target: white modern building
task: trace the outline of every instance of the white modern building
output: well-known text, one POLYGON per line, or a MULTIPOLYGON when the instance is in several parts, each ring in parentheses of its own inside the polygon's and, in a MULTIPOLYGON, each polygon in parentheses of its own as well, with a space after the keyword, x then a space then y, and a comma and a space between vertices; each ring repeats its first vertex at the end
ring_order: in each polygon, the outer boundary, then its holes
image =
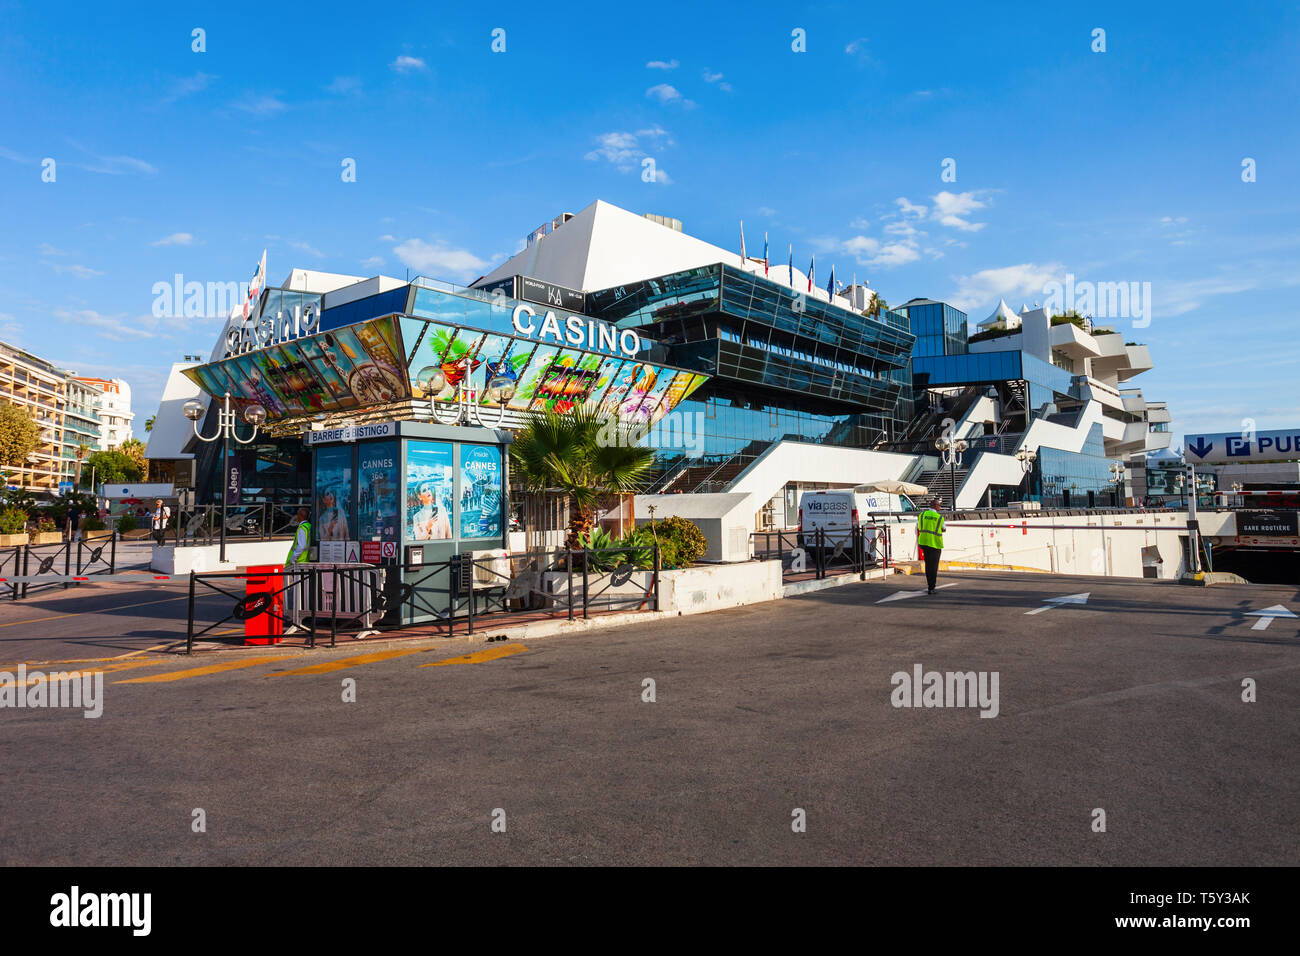
POLYGON ((133 428, 134 414, 132 410, 130 385, 124 380, 119 378, 109 379, 80 376, 77 380, 98 389, 95 409, 99 422, 99 438, 96 450, 113 450, 134 437, 133 428))

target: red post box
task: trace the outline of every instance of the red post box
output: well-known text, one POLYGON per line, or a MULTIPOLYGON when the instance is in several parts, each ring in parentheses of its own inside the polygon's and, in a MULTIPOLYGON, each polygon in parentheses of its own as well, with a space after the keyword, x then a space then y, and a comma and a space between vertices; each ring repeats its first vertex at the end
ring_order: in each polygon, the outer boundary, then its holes
POLYGON ((268 645, 281 643, 283 636, 283 568, 279 565, 249 566, 246 582, 246 594, 236 614, 244 619, 245 636, 244 645, 268 645))

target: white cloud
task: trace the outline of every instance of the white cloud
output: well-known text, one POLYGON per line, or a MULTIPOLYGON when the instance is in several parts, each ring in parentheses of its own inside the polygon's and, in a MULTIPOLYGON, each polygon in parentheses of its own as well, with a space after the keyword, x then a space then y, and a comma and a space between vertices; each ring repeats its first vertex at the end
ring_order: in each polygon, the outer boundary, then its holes
POLYGON ((703 78, 706 83, 713 83, 723 79, 723 73, 712 73, 706 68, 703 72, 703 78))
POLYGON ((913 215, 919 218, 924 218, 928 211, 926 206, 914 204, 904 197, 898 197, 895 202, 904 216, 913 215))
POLYGON ((408 73, 427 70, 427 64, 423 59, 406 55, 400 55, 390 64, 390 68, 399 73, 408 73))
POLYGON ((109 316, 90 309, 74 310, 56 309, 53 314, 58 320, 84 328, 97 329, 101 337, 117 342, 148 338, 154 335, 151 331, 128 324, 125 314, 109 316))
POLYGON ((942 191, 931 197, 934 204, 932 217, 944 225, 966 231, 978 231, 984 227, 985 223, 973 223, 967 218, 970 212, 987 207, 987 202, 979 198, 975 190, 956 194, 946 191, 942 191))
POLYGON ((1036 300, 1041 301, 1044 296, 1043 289, 1049 281, 1060 281, 1065 269, 1060 263, 1039 264, 1024 263, 1005 267, 982 270, 973 274, 960 277, 957 281, 957 291, 948 299, 954 306, 968 312, 986 306, 991 310, 1000 298, 1036 300))
POLYGON ((324 258, 324 253, 304 241, 287 241, 289 247, 317 258, 324 258))
POLYGON ((471 279, 484 271, 488 263, 466 250, 453 247, 441 240, 435 240, 431 243, 420 239, 408 239, 397 245, 393 251, 401 262, 416 272, 436 278, 471 279))
POLYGON ((194 238, 192 234, 184 232, 177 232, 152 243, 151 246, 168 246, 175 245, 188 246, 194 243, 194 238))
POLYGON ((857 256, 860 262, 865 262, 868 257, 875 254, 880 248, 880 241, 873 238, 859 235, 848 240, 842 245, 845 251, 857 256))
POLYGON ((756 210, 759 215, 767 217, 771 217, 776 215, 777 211, 771 207, 761 206, 756 210))
POLYGON ((377 269, 383 265, 385 261, 382 257, 377 256, 373 256, 361 261, 362 267, 368 269, 377 269))
POLYGON ((279 97, 279 92, 261 95, 253 94, 246 95, 242 99, 231 104, 232 108, 258 116, 273 116, 288 109, 288 105, 279 97))
POLYGON ((353 76, 339 76, 334 78, 330 84, 324 88, 326 92, 332 93, 338 95, 351 95, 360 93, 361 89, 361 82, 359 77, 353 76))
POLYGON ((208 87, 218 77, 204 73, 200 71, 189 77, 183 78, 173 83, 167 94, 162 99, 162 104, 169 104, 190 95, 200 92, 208 87))
POLYGON ((868 265, 886 268, 905 264, 915 261, 921 257, 914 243, 904 241, 885 244, 880 249, 879 253, 868 261, 868 265))
POLYGON ((654 98, 665 104, 680 101, 682 97, 679 91, 671 85, 660 83, 646 90, 646 96, 650 98, 654 98))
POLYGON ((646 64, 646 68, 652 69, 669 70, 675 69, 679 66, 679 62, 675 59, 667 61, 657 60, 650 61, 646 64))
POLYGON ((45 264, 50 266, 59 274, 69 273, 80 279, 88 279, 104 275, 103 271, 95 270, 83 265, 64 265, 46 262, 45 264))
POLYGON ((68 254, 67 252, 56 248, 47 242, 42 242, 38 248, 40 254, 48 256, 63 256, 68 254))
MULTIPOLYGON (((664 147, 672 145, 671 135, 659 126, 635 131, 612 131, 596 136, 597 147, 585 154, 584 158, 593 161, 606 160, 622 172, 626 173, 641 169, 642 160, 649 155, 649 146, 661 152, 664 147)), ((656 162, 658 180, 663 184, 670 184, 671 180, 656 162)))
POLYGON ((845 53, 851 55, 855 55, 866 52, 867 37, 861 37, 855 39, 847 44, 845 48, 845 53))

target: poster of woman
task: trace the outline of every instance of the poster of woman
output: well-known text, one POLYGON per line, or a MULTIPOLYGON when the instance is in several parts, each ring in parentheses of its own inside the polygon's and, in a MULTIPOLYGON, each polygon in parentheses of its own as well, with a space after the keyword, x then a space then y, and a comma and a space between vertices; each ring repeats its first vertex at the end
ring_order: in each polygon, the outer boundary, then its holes
POLYGON ((353 449, 349 446, 321 448, 317 455, 316 486, 316 518, 315 523, 320 541, 349 541, 350 514, 353 494, 352 455, 353 449))
POLYGON ((421 541, 448 539, 452 537, 451 521, 453 504, 452 446, 448 443, 411 441, 407 447, 405 521, 407 539, 421 541))

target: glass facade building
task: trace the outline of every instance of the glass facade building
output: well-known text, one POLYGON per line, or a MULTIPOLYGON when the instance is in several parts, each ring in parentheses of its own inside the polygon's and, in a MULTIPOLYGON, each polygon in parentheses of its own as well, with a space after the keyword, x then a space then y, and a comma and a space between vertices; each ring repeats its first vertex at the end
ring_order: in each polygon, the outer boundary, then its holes
POLYGON ((659 452, 660 477, 690 462, 700 468, 719 466, 718 476, 732 477, 772 443, 784 439, 869 448, 894 439, 908 423, 912 391, 909 357, 915 342, 906 315, 884 311, 879 319, 856 313, 730 266, 715 264, 586 294, 588 314, 656 340, 666 362, 710 375, 710 380, 676 410, 676 419, 661 421, 647 439, 659 452))

